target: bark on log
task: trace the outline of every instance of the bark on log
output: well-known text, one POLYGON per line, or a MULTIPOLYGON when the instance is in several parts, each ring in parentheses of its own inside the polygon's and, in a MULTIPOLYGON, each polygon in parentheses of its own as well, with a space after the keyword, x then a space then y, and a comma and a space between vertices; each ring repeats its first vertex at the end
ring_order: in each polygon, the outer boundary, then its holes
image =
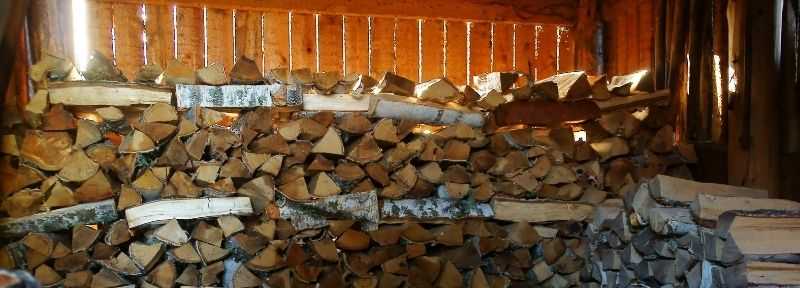
POLYGON ((8 218, 0 220, 0 237, 17 237, 32 232, 51 232, 71 229, 74 226, 82 224, 110 223, 118 218, 115 205, 113 198, 100 202, 86 203, 20 218, 8 218))
POLYGON ((484 124, 484 118, 483 113, 470 110, 454 103, 449 103, 444 105, 421 101, 414 98, 405 97, 388 94, 378 94, 372 96, 370 102, 369 116, 375 118, 386 118, 412 120, 422 124, 441 125, 448 125, 462 122, 474 127, 482 127, 484 124))
POLYGON ((422 222, 447 222, 460 219, 471 218, 491 218, 494 214, 491 207, 487 204, 483 203, 472 203, 449 199, 437 198, 425 198, 421 199, 413 199, 387 200, 383 201, 381 211, 381 223, 399 223, 414 220, 422 222))
POLYGON ((176 85, 176 98, 178 108, 185 109, 191 108, 196 106, 214 108, 236 108, 265 106, 269 107, 273 106, 273 96, 282 87, 276 83, 272 85, 232 85, 218 86, 196 85, 176 85))

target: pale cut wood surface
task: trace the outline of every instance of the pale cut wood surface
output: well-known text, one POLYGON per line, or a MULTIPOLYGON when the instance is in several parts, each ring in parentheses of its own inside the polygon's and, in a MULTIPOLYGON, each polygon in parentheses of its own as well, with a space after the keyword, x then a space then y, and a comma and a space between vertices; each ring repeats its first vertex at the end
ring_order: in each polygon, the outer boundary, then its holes
POLYGON ((210 198, 190 199, 168 200, 160 200, 129 208, 124 212, 130 228, 157 221, 176 219, 191 219, 229 215, 251 215, 253 212, 249 197, 229 197, 227 198, 210 198))
POLYGON ((103 201, 99 202, 85 203, 65 208, 58 209, 19 218, 10 218, 0 219, 0 237, 15 237, 24 235, 30 232, 52 232, 70 229, 74 226, 82 224, 94 224, 109 223, 118 219, 115 203, 113 199, 103 201))
POLYGON ((422 28, 422 78, 420 82, 444 77, 444 20, 424 20, 422 28))
POLYGON ((740 252, 745 255, 795 254, 800 252, 800 245, 796 244, 800 236, 800 218, 796 217, 755 217, 738 215, 733 218, 727 231, 731 234, 727 241, 733 241, 740 252))
POLYGON ((512 71, 514 62, 514 24, 508 23, 495 23, 494 26, 493 47, 492 51, 493 55, 493 62, 492 71, 512 71))
POLYGON ((345 47, 345 75, 356 74, 360 74, 369 75, 369 18, 362 16, 345 16, 345 47))
POLYGON ((316 33, 315 18, 314 14, 292 13, 291 38, 292 36, 291 43, 291 68, 296 69, 307 68, 313 72, 317 71, 316 66, 316 33))
POLYGON ((749 261, 745 263, 746 272, 745 271, 748 284, 773 285, 778 285, 795 286, 800 285, 800 264, 779 263, 754 261, 749 261))
POLYGON ((140 104, 171 103, 172 97, 172 93, 169 89, 163 88, 159 88, 137 84, 116 83, 104 82, 93 82, 83 81, 81 82, 63 82, 51 84, 48 90, 50 102, 54 104, 75 105, 73 106, 86 105, 125 106, 140 104))
POLYGON ((379 94, 371 97, 370 108, 368 113, 371 117, 380 118, 405 119, 436 125, 447 125, 461 122, 474 127, 482 127, 484 124, 484 118, 483 113, 470 110, 462 106, 452 103, 444 105, 416 100, 416 98, 404 97, 391 94, 379 94))
POLYGON ((289 68, 289 36, 288 23, 289 19, 288 12, 270 11, 266 11, 263 15, 264 18, 262 30, 264 34, 264 57, 263 72, 276 68, 289 68))
POLYGON ((177 7, 177 33, 178 59, 192 68, 197 69, 205 66, 204 59, 205 44, 203 36, 204 34, 204 26, 203 11, 201 8, 189 7, 177 7))
POLYGON ((307 94, 303 96, 303 110, 318 111, 348 111, 352 112, 361 111, 365 112, 369 110, 371 94, 364 94, 358 99, 348 94, 335 94, 329 95, 307 94))
POLYGON ((263 106, 269 107, 273 106, 272 95, 280 88, 280 84, 264 85, 230 85, 218 86, 196 85, 180 85, 176 85, 177 108, 190 108, 195 106, 204 107, 229 108, 254 107, 263 106))
POLYGON ((319 17, 319 54, 319 63, 320 71, 333 71, 341 73, 343 72, 343 17, 339 15, 321 15, 319 17))
POLYGON ((370 58, 371 64, 370 75, 379 80, 385 72, 394 72, 395 64, 394 44, 395 22, 395 18, 373 17, 372 20, 371 49, 372 49, 370 58))
POLYGON ((467 218, 491 218, 494 214, 491 207, 485 203, 476 203, 475 205, 467 207, 460 204, 458 200, 430 197, 432 198, 414 199, 388 200, 383 200, 381 211, 381 223, 402 223, 410 220, 414 220, 422 222, 445 222, 467 218))
POLYGON ((595 207, 593 205, 579 202, 567 202, 511 199, 501 198, 496 198, 490 202, 495 213, 494 219, 507 221, 524 222, 574 221, 583 221, 590 218, 593 215, 595 207))
POLYGON ((607 100, 601 101, 595 101, 595 102, 603 113, 617 111, 623 109, 632 108, 654 104, 661 102, 664 102, 669 99, 671 94, 669 89, 664 89, 649 93, 635 94, 630 96, 622 97, 613 97, 607 100))
POLYGON ((418 21, 415 19, 397 19, 397 27, 395 33, 395 53, 396 51, 395 60, 396 74, 419 83, 419 36, 418 21))
POLYGON ((467 44, 466 23, 459 21, 447 21, 446 24, 447 28, 446 37, 446 64, 445 71, 446 77, 456 85, 462 85, 467 84, 467 44))
POLYGON ((655 199, 664 199, 668 201, 687 202, 694 201, 700 193, 711 195, 724 196, 738 196, 756 198, 766 198, 769 196, 766 190, 712 183, 704 183, 663 175, 658 175, 652 179, 648 183, 651 194, 655 199))
POLYGON ((794 201, 781 199, 772 199, 741 197, 732 197, 712 195, 703 193, 699 193, 696 200, 691 203, 692 211, 695 216, 701 220, 708 221, 717 221, 720 215, 727 211, 739 210, 740 211, 773 210, 789 210, 800 211, 800 203, 794 201))

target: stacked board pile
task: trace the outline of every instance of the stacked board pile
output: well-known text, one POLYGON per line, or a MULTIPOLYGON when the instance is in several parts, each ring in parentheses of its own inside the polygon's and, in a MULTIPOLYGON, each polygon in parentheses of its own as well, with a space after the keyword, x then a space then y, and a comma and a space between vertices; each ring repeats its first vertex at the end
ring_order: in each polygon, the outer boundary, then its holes
MULTIPOLYGON (((0 206, 8 217, 0 221, 0 233, 6 239, 0 254, 0 268, 29 270, 44 286, 117 287, 130 285, 149 287, 184 286, 269 287, 576 287, 588 279, 581 277, 590 256, 589 239, 584 235, 595 206, 622 195, 639 181, 660 174, 687 175, 686 163, 694 158, 690 146, 676 145, 663 108, 630 109, 635 97, 614 97, 602 103, 588 97, 601 94, 628 94, 631 84, 607 89, 605 80, 590 82, 584 73, 568 73, 537 82, 527 81, 512 89, 517 73, 492 73, 476 78, 476 87, 454 88, 445 78, 419 84, 387 72, 381 81, 371 81, 364 75, 343 80, 305 71, 272 70, 270 85, 192 86, 200 78, 205 84, 251 84, 264 82, 240 66, 218 83, 211 83, 215 71, 197 71, 169 67, 158 78, 178 85, 176 95, 161 87, 143 87, 135 84, 103 83, 47 83, 26 108, 26 128, 2 136, 3 203, 0 206), (546 129, 536 119, 505 119, 496 109, 556 105, 560 110, 589 103, 593 112, 581 116, 581 123, 563 126, 575 117, 559 118, 546 129), (365 96, 370 108, 363 112, 303 111, 305 104, 332 96, 357 102, 365 96), (250 94, 260 107, 242 107, 235 100, 250 94), (348 95, 311 95, 302 91, 332 91, 336 86, 348 95), (575 141, 573 130, 584 129, 586 137, 575 141), (417 111, 433 111, 436 117, 417 111)), ((88 80, 113 80, 97 73, 84 75, 88 80)), ((68 73, 53 73, 64 65, 48 65, 49 77, 68 73)))

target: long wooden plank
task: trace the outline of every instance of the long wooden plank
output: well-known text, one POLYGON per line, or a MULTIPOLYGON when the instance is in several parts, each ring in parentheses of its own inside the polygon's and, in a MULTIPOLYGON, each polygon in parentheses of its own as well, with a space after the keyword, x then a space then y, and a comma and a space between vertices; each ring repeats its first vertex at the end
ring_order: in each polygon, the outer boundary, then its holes
POLYGON ((101 224, 113 222, 118 218, 114 200, 110 199, 99 202, 85 203, 19 218, 10 218, 0 219, 0 237, 18 237, 33 232, 39 232, 43 233, 61 231, 71 229, 74 225, 89 224, 101 224))
POLYGON ((670 89, 663 89, 652 93, 636 94, 624 97, 613 97, 604 101, 595 101, 600 108, 602 113, 606 113, 629 108, 641 107, 656 103, 663 102, 670 98, 670 89))
POLYGON ((264 52, 264 62, 263 67, 264 71, 276 68, 289 68, 289 16, 288 12, 267 11, 263 13, 264 18, 262 32, 263 30, 264 52))
POLYGON ((250 198, 246 197, 229 197, 227 198, 206 198, 196 199, 162 200, 148 203, 125 210, 126 218, 130 228, 157 221, 173 219, 190 219, 221 216, 226 215, 249 215, 253 213, 253 209, 250 202, 250 198))
POLYGON ((146 19, 145 26, 147 41, 147 47, 146 56, 149 63, 158 63, 162 67, 166 67, 169 62, 174 58, 174 51, 173 10, 171 5, 151 5, 149 4, 145 6, 146 19))
POLYGON ((316 22, 314 14, 293 13, 291 19, 292 19, 291 28, 291 68, 294 69, 308 68, 312 71, 317 71, 316 66, 316 22))
POLYGON ((177 34, 178 58, 184 63, 195 69, 200 68, 205 66, 205 58, 204 53, 205 49, 204 34, 204 18, 202 9, 193 7, 177 7, 177 14, 176 16, 178 33, 177 34))
POLYGON ((753 261, 747 261, 742 264, 745 271, 739 273, 733 272, 729 272, 729 278, 744 278, 743 283, 733 282, 728 284, 729 280, 726 280, 726 285, 732 285, 728 287, 742 287, 746 286, 767 287, 795 287, 800 285, 800 264, 753 261))
POLYGON ((800 245, 797 245, 797 239, 800 239, 800 229, 796 229, 800 224, 800 219, 797 215, 784 217, 777 215, 742 215, 728 216, 727 214, 720 217, 720 226, 729 234, 728 241, 732 241, 739 252, 744 255, 769 255, 792 254, 800 253, 800 245))
POLYGON ((463 85, 468 82, 467 75, 467 42, 466 23, 459 21, 446 21, 446 53, 445 74, 447 78, 457 85, 463 85))
POLYGON ((561 26, 557 28, 558 34, 558 73, 572 72, 576 70, 575 63, 575 45, 572 34, 572 31, 569 27, 561 26))
POLYGON ((371 49, 372 53, 370 57, 371 64, 370 75, 376 78, 382 77, 385 72, 395 72, 395 66, 394 40, 395 28, 395 18, 372 17, 372 22, 371 49))
POLYGON ((510 71, 514 70, 514 55, 515 51, 514 42, 514 24, 508 23, 494 23, 494 30, 492 43, 493 43, 492 55, 493 61, 492 71, 510 71))
POLYGON ((344 73, 348 75, 353 74, 362 74, 369 75, 369 63, 370 59, 369 50, 369 18, 362 16, 345 16, 345 53, 345 69, 344 73))
POLYGON ((232 10, 214 9, 206 9, 206 16, 207 38, 206 42, 207 58, 208 65, 215 63, 223 65, 226 71, 230 71, 233 67, 233 27, 232 10))
POLYGON ((471 23, 469 44, 470 48, 469 55, 469 74, 472 76, 479 75, 484 73, 491 72, 491 51, 492 47, 491 34, 491 23, 471 23))
POLYGON ((557 70, 556 68, 557 62, 556 56, 557 42, 556 25, 543 25, 537 27, 536 40, 537 44, 535 64, 536 62, 536 80, 544 79, 555 74, 557 70))
MULTIPOLYGON (((446 0, 381 1, 359 0, 323 0, 289 1, 237 0, 171 0, 180 5, 193 5, 197 7, 207 6, 213 8, 256 10, 273 10, 292 11, 307 13, 315 13, 321 11, 332 14, 343 15, 355 15, 366 16, 371 15, 389 17, 420 18, 481 20, 486 21, 553 23, 570 24, 576 19, 577 1, 551 0, 523 1, 502 0, 498 1, 491 1, 473 0, 461 1, 454 5, 452 1, 446 0)), ((122 1, 130 3, 139 3, 143 0, 102 0, 106 1, 122 1)), ((146 3, 163 3, 164 0, 144 0, 146 3)))
POLYGON ((319 15, 318 30, 319 28, 319 63, 320 71, 335 71, 340 73, 344 70, 343 55, 343 16, 339 15, 319 15))
POLYGON ((793 201, 781 199, 772 199, 741 197, 733 197, 719 196, 700 193, 695 201, 691 203, 692 212, 696 217, 702 221, 712 222, 716 222, 721 214, 728 211, 738 210, 743 211, 772 210, 789 210, 800 211, 800 203, 793 201))
POLYGON ((436 78, 440 78, 444 76, 444 44, 444 20, 424 20, 422 30, 422 77, 420 82, 436 78))
POLYGON ((396 70, 397 74, 413 81, 418 82, 420 77, 419 62, 420 53, 419 48, 419 22, 415 19, 397 19, 397 29, 395 34, 396 70))
POLYGON ((114 18, 116 54, 121 56, 116 58, 117 65, 121 72, 129 79, 133 79, 141 66, 145 64, 145 60, 144 45, 142 37, 144 29, 144 24, 141 15, 141 6, 129 4, 113 4, 113 10, 114 18))
POLYGON ((257 11, 236 10, 236 30, 235 37, 236 39, 235 56, 237 60, 241 57, 245 57, 254 61, 261 70, 263 55, 261 49, 261 12, 257 11))
POLYGON ((735 196, 757 198, 768 198, 769 194, 765 190, 712 183, 707 183, 699 182, 663 175, 657 175, 648 182, 649 190, 653 198, 658 199, 663 199, 667 201, 682 202, 688 203, 694 201, 700 193, 719 196, 735 196))
POLYGON ((533 75, 534 61, 534 52, 535 26, 531 24, 517 24, 515 30, 515 69, 528 74, 529 75, 533 75))
POLYGON ((113 59, 113 41, 112 37, 113 19, 113 8, 111 3, 98 2, 92 1, 87 1, 87 14, 93 16, 88 19, 89 31, 90 49, 99 52, 109 59, 113 59))
POLYGON ((583 221, 590 218, 593 215, 595 207, 593 205, 580 202, 568 202, 512 199, 502 198, 496 198, 490 202, 495 214, 494 219, 507 221, 522 222, 540 222, 563 221, 583 221))
POLYGON ((81 81, 79 82, 63 82, 53 83, 48 87, 49 101, 54 104, 60 103, 65 105, 120 106, 127 106, 140 104, 171 103, 172 97, 172 93, 170 89, 164 88, 159 88, 137 84, 81 81))

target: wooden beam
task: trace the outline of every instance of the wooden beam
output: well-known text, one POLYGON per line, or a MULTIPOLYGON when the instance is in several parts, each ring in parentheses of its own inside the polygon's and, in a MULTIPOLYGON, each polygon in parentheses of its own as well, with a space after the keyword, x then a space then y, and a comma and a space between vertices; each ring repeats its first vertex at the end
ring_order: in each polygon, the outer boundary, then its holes
POLYGON ((683 202, 688 203, 696 200, 698 194, 702 193, 710 195, 723 196, 761 198, 767 198, 768 194, 766 190, 762 190, 745 187, 734 186, 712 183, 705 183, 682 179, 665 175, 658 175, 647 183, 651 196, 657 200, 661 199, 671 202, 683 202))
POLYGON ((156 201, 127 209, 125 212, 129 227, 133 228, 138 226, 156 221, 175 219, 190 219, 230 215, 249 215, 253 213, 253 209, 249 197, 230 197, 226 198, 208 198, 194 199, 164 200, 156 201))
POLYGON ((670 89, 664 89, 652 93, 636 94, 625 97, 614 97, 604 101, 595 101, 603 114, 624 109, 631 108, 642 107, 661 102, 666 101, 670 98, 670 89))
POLYGON ((329 95, 309 94, 305 94, 303 98, 303 110, 312 111, 343 111, 354 112, 358 111, 365 112, 369 110, 369 106, 371 95, 369 94, 365 94, 358 98, 348 94, 335 94, 329 95))
POLYGON ((583 221, 590 218, 594 213, 595 208, 593 205, 580 202, 547 201, 535 200, 525 200, 505 198, 496 198, 490 203, 494 212, 494 219, 499 220, 521 222, 539 222, 562 221, 583 221))
MULTIPOLYGON (((270 10, 293 11, 299 13, 317 13, 324 12, 330 14, 372 16, 382 16, 408 18, 420 18, 480 21, 509 22, 529 22, 563 24, 572 24, 575 18, 579 0, 548 0, 526 1, 502 0, 474 0, 462 1, 455 5, 449 0, 380 1, 360 0, 321 0, 299 1, 226 0, 175 0, 169 2, 182 6, 207 7, 211 9, 270 10)), ((163 4, 164 0, 100 0, 98 1, 163 4)))
POLYGON ((77 225, 84 224, 96 224, 109 223, 118 219, 115 203, 113 199, 103 201, 99 202, 85 203, 65 208, 50 211, 19 218, 12 218, 0 219, 0 237, 16 237, 24 235, 31 232, 51 232, 67 230, 77 225))
POLYGON ((81 82, 64 82, 52 83, 48 89, 50 102, 51 104, 77 105, 127 106, 139 104, 171 103, 172 97, 172 93, 170 89, 137 84, 83 81, 81 82))

